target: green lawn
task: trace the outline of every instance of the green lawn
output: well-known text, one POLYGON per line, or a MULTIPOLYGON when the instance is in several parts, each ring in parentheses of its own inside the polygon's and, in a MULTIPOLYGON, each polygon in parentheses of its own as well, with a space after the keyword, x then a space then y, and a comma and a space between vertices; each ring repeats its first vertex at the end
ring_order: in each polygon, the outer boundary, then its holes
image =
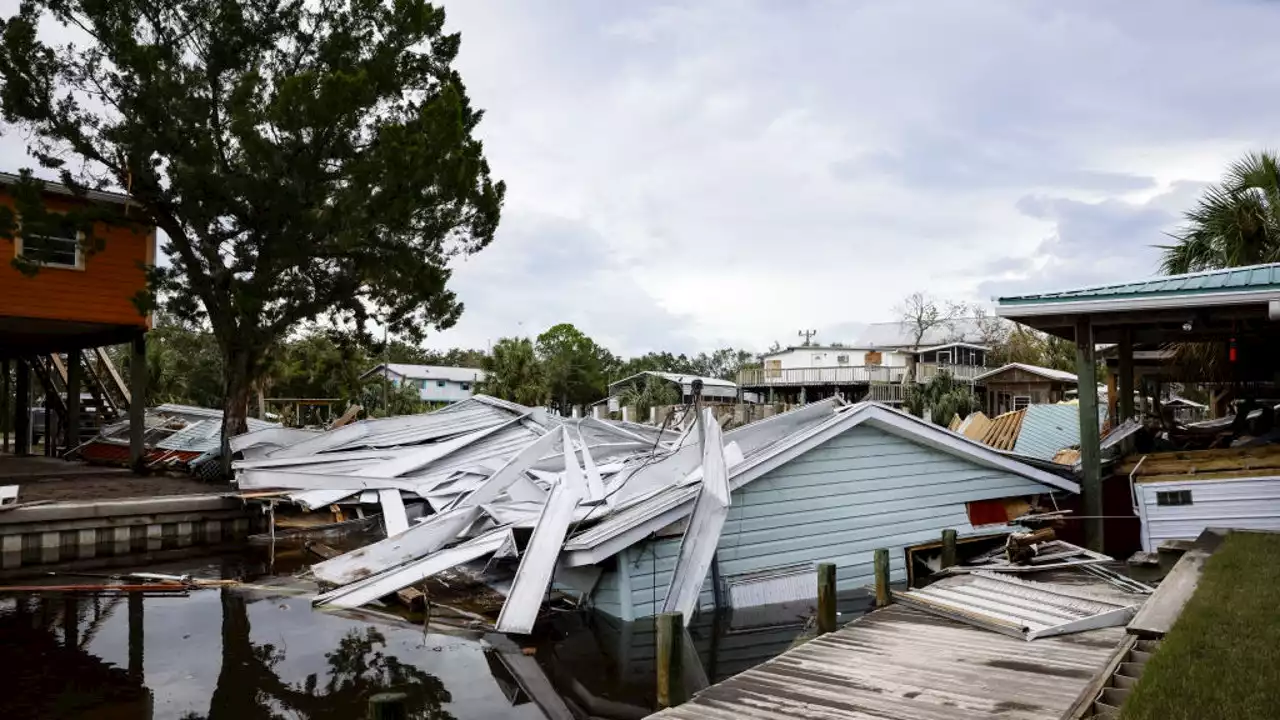
POLYGON ((1151 661, 1122 711, 1122 720, 1207 720, 1216 718, 1271 720, 1280 717, 1280 534, 1232 532, 1207 562, 1198 588, 1151 661))

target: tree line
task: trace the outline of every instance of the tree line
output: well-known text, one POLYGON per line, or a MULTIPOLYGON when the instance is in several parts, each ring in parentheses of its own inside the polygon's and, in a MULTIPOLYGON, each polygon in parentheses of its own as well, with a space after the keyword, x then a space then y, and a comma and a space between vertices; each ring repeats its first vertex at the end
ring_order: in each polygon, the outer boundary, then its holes
MULTIPOLYGON (((250 394, 270 398, 335 398, 341 406, 360 404, 369 415, 405 414, 427 410, 413 388, 387 387, 379 376, 364 377, 383 362, 484 369, 489 376, 476 390, 526 405, 551 407, 568 413, 568 408, 593 403, 607 396, 608 384, 650 369, 734 380, 741 369, 757 361, 753 352, 729 347, 693 355, 653 352, 628 358, 616 355, 569 323, 555 325, 534 338, 502 338, 490 350, 461 348, 434 351, 394 337, 384 341, 323 326, 312 326, 275 345, 266 353, 264 372, 250 394)), ((197 325, 160 314, 148 337, 147 358, 151 402, 221 407, 225 391, 225 362, 214 335, 197 325)), ((123 368, 129 364, 124 348, 113 348, 112 353, 123 368)))

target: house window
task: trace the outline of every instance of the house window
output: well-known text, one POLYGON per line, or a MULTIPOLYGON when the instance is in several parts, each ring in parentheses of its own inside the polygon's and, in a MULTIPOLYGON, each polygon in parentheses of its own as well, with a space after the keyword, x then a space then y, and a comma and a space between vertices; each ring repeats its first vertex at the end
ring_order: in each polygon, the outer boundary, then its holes
POLYGON ((466 391, 470 390, 470 383, 465 383, 465 382, 460 384, 461 390, 466 391))
POLYGON ((437 380, 436 385, 441 388, 446 386, 446 381, 444 380, 437 380))
POLYGON ((937 364, 950 364, 952 356, 949 351, 940 351, 936 353, 936 360, 937 364))
POLYGON ((43 266, 78 269, 83 268, 83 251, 81 247, 82 234, 68 221, 56 221, 48 226, 41 227, 39 232, 23 232, 16 247, 17 255, 43 266))
POLYGON ((847 365, 849 362, 849 354, 841 354, 837 356, 837 363, 841 365, 847 365))
POLYGON ((1177 491, 1157 491, 1156 496, 1158 506, 1174 506, 1189 505, 1193 504, 1192 495, 1191 490, 1179 490, 1177 491))
POLYGON ((1012 403, 1013 401, 1013 409, 1016 410, 1024 409, 1031 404, 1031 396, 1013 396, 1012 403))

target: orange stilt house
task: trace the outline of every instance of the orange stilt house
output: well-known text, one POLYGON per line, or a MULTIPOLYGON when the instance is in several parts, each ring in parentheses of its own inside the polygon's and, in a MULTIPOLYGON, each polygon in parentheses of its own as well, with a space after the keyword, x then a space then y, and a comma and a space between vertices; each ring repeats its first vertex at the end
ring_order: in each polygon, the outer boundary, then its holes
POLYGON ((155 262, 156 234, 154 225, 129 218, 130 202, 126 195, 92 190, 78 193, 63 185, 47 181, 38 187, 10 173, 0 173, 0 213, 12 221, 0 227, 0 361, 3 367, 5 405, 14 397, 16 406, 3 408, 12 431, 3 438, 6 452, 12 435, 15 454, 30 454, 32 437, 43 436, 47 455, 79 444, 91 414, 100 422, 128 416, 132 420, 131 455, 136 467, 141 457, 146 374, 145 337, 152 320, 135 302, 147 289, 147 268, 155 262), (130 380, 127 384, 100 348, 120 344, 130 345, 130 380), (7 388, 13 365, 16 369, 16 389, 7 388), (32 396, 43 397, 43 408, 32 408, 32 396), (29 208, 31 216, 24 218, 23 208, 29 208))

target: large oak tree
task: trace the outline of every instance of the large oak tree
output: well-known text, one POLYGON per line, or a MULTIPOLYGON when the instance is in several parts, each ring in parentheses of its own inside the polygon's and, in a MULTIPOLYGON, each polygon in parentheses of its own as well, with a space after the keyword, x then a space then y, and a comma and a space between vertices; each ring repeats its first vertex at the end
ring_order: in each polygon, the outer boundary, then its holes
POLYGON ((486 247, 498 226, 505 185, 493 181, 475 130, 480 120, 453 65, 460 35, 444 33, 444 11, 422 0, 28 0, 0 26, 0 110, 9 129, 21 132, 38 162, 74 189, 111 188, 127 192, 134 204, 126 210, 132 220, 154 223, 163 232, 169 265, 153 268, 151 289, 171 313, 207 323, 224 358, 226 435, 243 429, 251 387, 266 369, 271 346, 307 322, 324 318, 360 327, 372 318, 409 337, 454 324, 463 307, 447 286, 450 258, 486 247))

